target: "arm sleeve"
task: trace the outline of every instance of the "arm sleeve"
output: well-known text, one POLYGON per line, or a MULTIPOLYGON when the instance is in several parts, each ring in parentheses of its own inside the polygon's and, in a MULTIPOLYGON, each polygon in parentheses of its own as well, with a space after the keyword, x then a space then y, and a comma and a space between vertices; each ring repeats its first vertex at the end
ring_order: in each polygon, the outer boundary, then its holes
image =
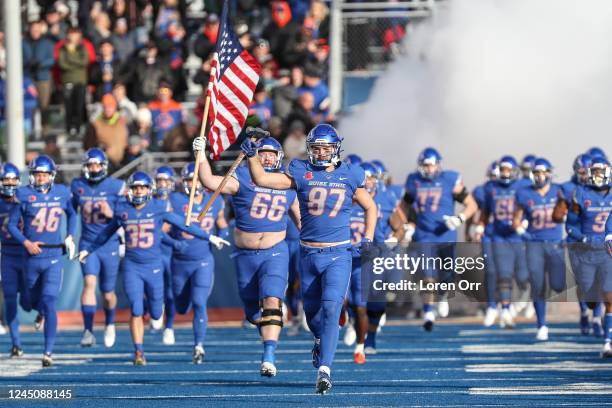
POLYGON ((163 221, 170 224, 174 226, 180 230, 188 233, 198 238, 207 240, 209 238, 209 234, 193 224, 188 227, 184 225, 184 219, 181 217, 174 213, 164 213, 163 217, 163 221))
POLYGON ((19 228, 19 222, 22 216, 22 203, 21 205, 16 206, 12 209, 9 217, 9 221, 8 228, 9 232, 18 242, 22 244, 27 239, 19 228))
POLYGON ((72 203, 72 194, 67 203, 65 211, 67 218, 67 234, 70 235, 75 236, 77 223, 77 213, 72 203))
MULTIPOLYGON (((612 210, 609 214, 607 219, 605 231, 606 231, 606 238, 608 238, 608 236, 612 235, 612 210)), ((612 238, 612 237, 610 238, 611 240, 612 238)))
POLYGON ((115 233, 119 228, 121 226, 119 222, 117 217, 114 217, 111 222, 107 224, 104 228, 99 234, 96 239, 93 243, 89 245, 85 244, 82 249, 86 250, 90 253, 94 252, 97 249, 105 244, 115 233))
POLYGON ((170 237, 170 235, 164 232, 162 232, 162 238, 161 242, 166 245, 172 246, 173 248, 177 240, 174 239, 170 237))

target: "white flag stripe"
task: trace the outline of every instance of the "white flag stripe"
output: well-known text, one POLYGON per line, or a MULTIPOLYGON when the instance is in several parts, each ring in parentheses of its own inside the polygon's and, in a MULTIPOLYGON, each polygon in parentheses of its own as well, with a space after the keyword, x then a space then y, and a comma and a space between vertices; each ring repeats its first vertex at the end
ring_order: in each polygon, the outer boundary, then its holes
POLYGON ((224 75, 226 81, 230 81, 236 88, 243 93, 243 95, 249 99, 252 99, 253 91, 237 76, 230 69, 226 70, 224 75))
POLYGON ((259 76, 242 57, 243 56, 240 56, 236 58, 235 63, 237 67, 238 68, 250 79, 253 84, 257 85, 257 84, 259 80, 259 76))

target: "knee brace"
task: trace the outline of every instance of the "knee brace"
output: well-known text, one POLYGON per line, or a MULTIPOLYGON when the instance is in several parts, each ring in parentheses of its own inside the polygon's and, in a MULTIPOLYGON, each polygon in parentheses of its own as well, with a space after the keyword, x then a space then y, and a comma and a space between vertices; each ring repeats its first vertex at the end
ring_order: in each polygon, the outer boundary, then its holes
POLYGON ((278 309, 263 309, 261 314, 261 318, 258 324, 260 328, 265 326, 272 325, 283 327, 283 323, 282 318, 283 314, 281 305, 278 309))

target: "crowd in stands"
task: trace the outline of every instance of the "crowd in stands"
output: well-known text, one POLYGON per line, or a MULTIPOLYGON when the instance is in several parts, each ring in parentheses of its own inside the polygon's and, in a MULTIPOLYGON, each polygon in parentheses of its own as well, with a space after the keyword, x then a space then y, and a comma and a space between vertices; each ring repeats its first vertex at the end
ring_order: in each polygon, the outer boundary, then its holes
MULTIPOLYGON (((218 31, 222 0, 191 2, 183 0, 159 0, 53 1, 37 0, 40 10, 36 19, 31 18, 32 13, 24 13, 23 54, 26 135, 31 141, 34 112, 40 112, 43 139, 53 146, 53 139, 47 135, 50 125, 49 106, 60 106, 63 114, 62 132, 71 140, 82 140, 84 148, 100 146, 105 149, 114 168, 125 164, 147 151, 187 151, 192 137, 198 132, 204 109, 205 94, 192 93, 195 83, 206 89, 218 31), (201 18, 189 18, 193 10, 201 18), (198 63, 187 66, 188 59, 198 63)), ((261 64, 261 76, 246 124, 265 127, 286 146, 288 157, 303 154, 303 138, 312 127, 322 121, 334 121, 329 109, 329 94, 327 84, 329 45, 329 7, 323 0, 230 0, 232 25, 241 43, 261 64)), ((0 31, 0 127, 5 127, 5 51, 2 31, 0 31)))

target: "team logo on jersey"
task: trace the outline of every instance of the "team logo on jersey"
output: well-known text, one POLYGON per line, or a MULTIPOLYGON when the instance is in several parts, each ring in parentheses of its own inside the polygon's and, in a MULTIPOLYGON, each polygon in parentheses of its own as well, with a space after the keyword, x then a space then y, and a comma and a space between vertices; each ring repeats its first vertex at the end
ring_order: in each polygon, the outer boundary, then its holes
POLYGON ((304 179, 309 180, 311 180, 313 177, 313 173, 310 171, 309 171, 305 173, 304 178, 304 179))
POLYGON ((121 214, 121 219, 125 221, 126 220, 128 219, 128 214, 129 213, 125 212, 121 214))
POLYGON ((589 208, 592 204, 591 200, 588 200, 588 199, 584 201, 584 206, 585 208, 589 208))
POLYGON ((32 196, 29 196, 28 201, 31 202, 35 202, 37 199, 38 198, 34 195, 30 195, 32 196))
POLYGON ((535 203, 534 202, 532 199, 529 199, 527 203, 528 207, 533 207, 535 203))
POLYGON ((81 186, 79 189, 78 187, 77 194, 80 195, 84 194, 84 190, 81 186))

